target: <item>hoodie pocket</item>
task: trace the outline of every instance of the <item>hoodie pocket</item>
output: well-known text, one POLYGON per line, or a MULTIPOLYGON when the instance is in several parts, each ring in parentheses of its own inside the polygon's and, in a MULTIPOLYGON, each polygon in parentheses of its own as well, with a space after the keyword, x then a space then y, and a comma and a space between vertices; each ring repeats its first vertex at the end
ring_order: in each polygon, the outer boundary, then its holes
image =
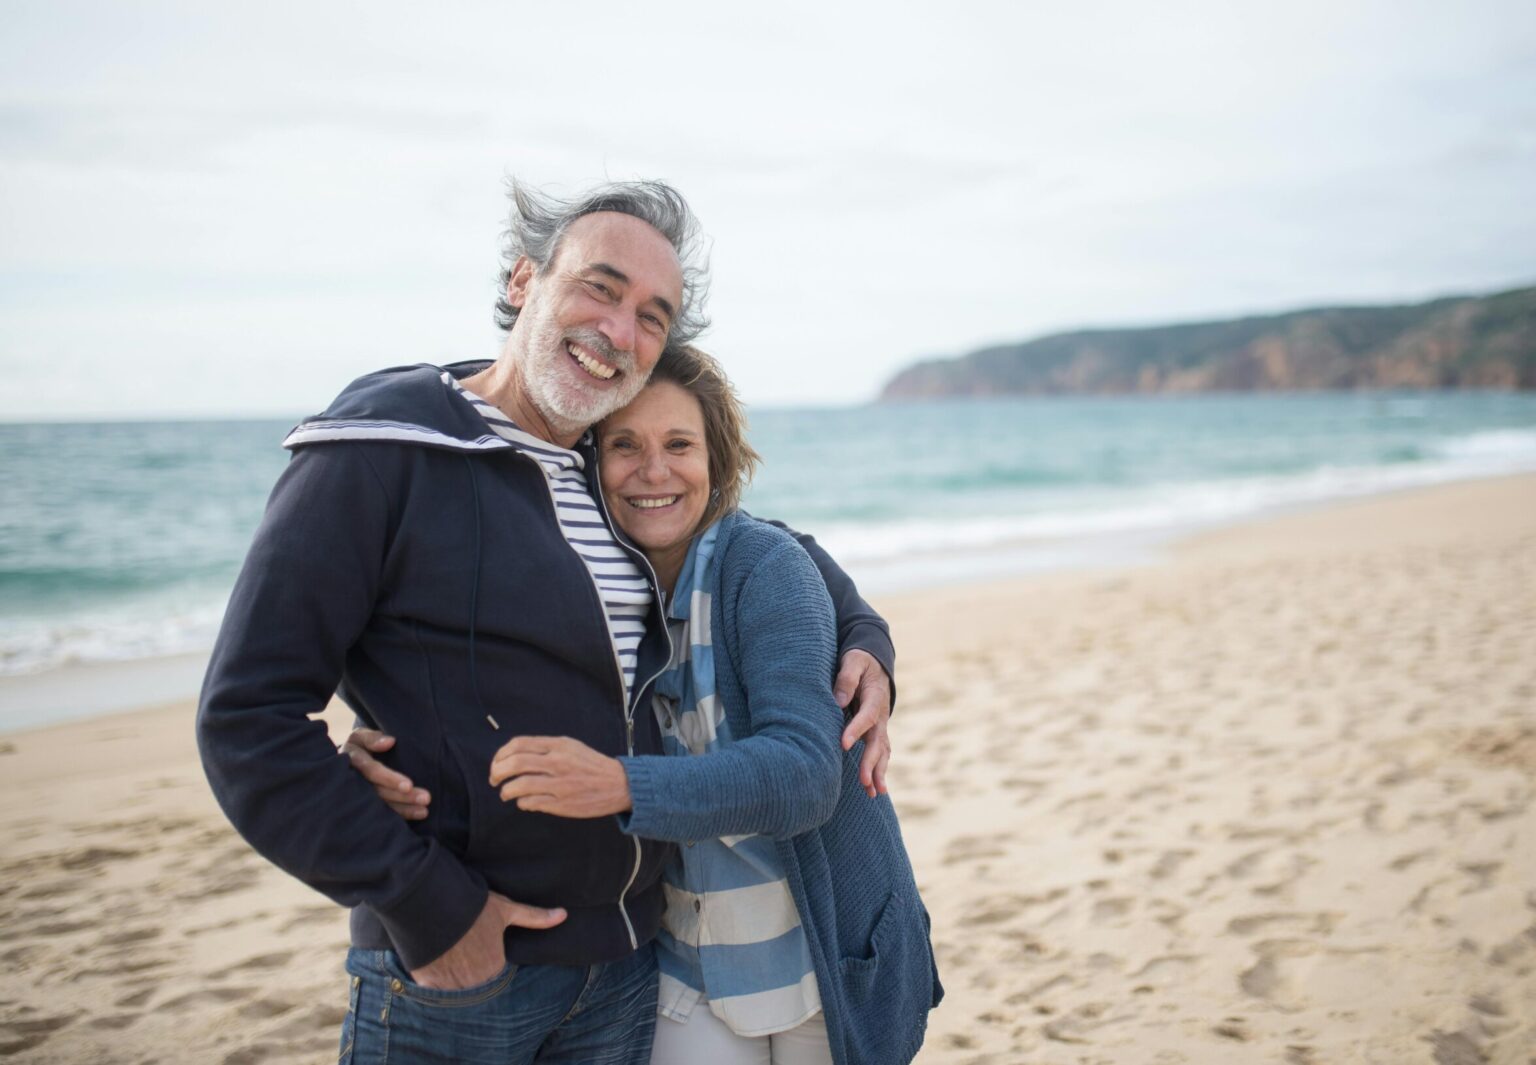
POLYGON ((489 767, 501 737, 494 737, 472 748, 456 738, 447 744, 461 791, 459 821, 439 826, 440 838, 464 842, 458 853, 485 875, 491 887, 516 901, 535 905, 579 907, 613 902, 633 863, 633 845, 606 819, 567 819, 519 809, 514 802, 503 802, 499 789, 489 784, 489 767))

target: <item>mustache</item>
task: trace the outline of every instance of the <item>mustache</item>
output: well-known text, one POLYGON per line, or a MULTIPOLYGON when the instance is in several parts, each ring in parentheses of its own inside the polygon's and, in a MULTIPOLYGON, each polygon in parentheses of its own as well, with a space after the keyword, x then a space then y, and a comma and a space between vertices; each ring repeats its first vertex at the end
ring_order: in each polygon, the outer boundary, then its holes
POLYGON ((562 341, 574 341, 586 346, 607 362, 617 367, 620 371, 628 373, 633 372, 635 365, 635 357, 632 351, 616 349, 603 333, 595 329, 585 328, 574 328, 563 333, 562 341))

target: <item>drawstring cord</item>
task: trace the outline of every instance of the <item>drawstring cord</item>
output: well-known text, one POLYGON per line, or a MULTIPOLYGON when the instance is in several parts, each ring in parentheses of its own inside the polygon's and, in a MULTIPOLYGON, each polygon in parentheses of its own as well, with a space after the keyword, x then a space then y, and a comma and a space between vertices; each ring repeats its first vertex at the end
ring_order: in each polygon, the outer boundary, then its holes
POLYGON ((478 680, 476 648, 476 629, 482 556, 481 503, 474 463, 465 455, 463 459, 468 471, 474 504, 474 561, 469 612, 469 664, 471 684, 477 704, 493 729, 499 730, 499 725, 484 705, 478 680))

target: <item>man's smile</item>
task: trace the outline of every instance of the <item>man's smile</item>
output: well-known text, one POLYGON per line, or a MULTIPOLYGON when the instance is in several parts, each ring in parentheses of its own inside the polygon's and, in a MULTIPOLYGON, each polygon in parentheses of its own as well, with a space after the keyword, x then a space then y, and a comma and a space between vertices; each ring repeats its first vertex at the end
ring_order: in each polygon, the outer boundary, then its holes
POLYGON ((617 368, 602 361, 588 348, 573 340, 565 341, 566 349, 576 363, 591 377, 604 381, 612 379, 618 372, 617 368))

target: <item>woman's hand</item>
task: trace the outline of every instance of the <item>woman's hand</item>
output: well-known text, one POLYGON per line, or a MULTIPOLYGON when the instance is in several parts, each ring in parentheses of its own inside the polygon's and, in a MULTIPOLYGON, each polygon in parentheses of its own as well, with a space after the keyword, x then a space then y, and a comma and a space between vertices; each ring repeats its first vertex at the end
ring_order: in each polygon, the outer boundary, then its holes
POLYGON ((430 794, 425 789, 415 788, 408 777, 388 767, 375 758, 374 754, 389 750, 395 745, 395 737, 377 730, 361 728, 354 730, 338 750, 347 756, 351 764, 374 788, 382 800, 400 816, 408 820, 422 820, 427 817, 430 794))
POLYGON ((515 801, 518 809, 571 818, 594 818, 628 811, 632 805, 627 775, 618 759, 603 755, 577 740, 566 737, 521 736, 510 741, 497 752, 491 765, 490 784, 500 787, 503 801, 515 801))

